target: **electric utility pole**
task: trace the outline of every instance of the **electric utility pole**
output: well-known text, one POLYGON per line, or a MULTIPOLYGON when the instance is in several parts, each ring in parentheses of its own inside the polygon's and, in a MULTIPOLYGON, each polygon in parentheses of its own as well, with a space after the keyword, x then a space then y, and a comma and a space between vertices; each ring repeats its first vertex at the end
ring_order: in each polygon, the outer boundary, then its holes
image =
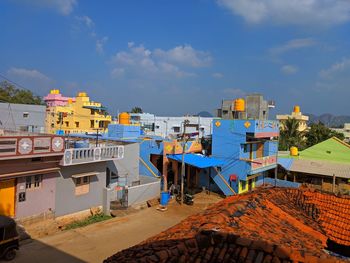
POLYGON ((183 147, 182 148, 182 155, 181 172, 181 205, 183 204, 184 198, 184 187, 185 169, 185 165, 184 161, 186 146, 186 138, 185 140, 186 132, 186 127, 189 123, 189 120, 185 120, 184 122, 184 126, 182 138, 183 147))

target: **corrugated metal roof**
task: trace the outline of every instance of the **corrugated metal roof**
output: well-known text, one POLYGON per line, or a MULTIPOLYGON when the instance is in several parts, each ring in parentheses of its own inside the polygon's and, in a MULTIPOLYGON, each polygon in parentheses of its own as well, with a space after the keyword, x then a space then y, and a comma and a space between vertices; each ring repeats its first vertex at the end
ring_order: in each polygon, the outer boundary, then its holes
POLYGON ((337 177, 350 179, 350 166, 349 164, 337 163, 320 160, 310 160, 298 159, 294 159, 294 160, 289 170, 291 171, 305 173, 323 175, 327 176, 331 176, 335 175, 337 177))

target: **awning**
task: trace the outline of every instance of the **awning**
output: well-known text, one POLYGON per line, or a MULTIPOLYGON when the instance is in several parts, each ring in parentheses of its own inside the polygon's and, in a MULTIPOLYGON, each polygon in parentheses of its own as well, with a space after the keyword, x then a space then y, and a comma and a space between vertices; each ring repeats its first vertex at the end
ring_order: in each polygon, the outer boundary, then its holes
POLYGON ((289 171, 293 163, 294 159, 290 158, 278 158, 278 164, 282 166, 285 170, 289 171))
POLYGON ((78 178, 90 176, 94 176, 100 173, 98 172, 88 172, 86 173, 74 174, 70 177, 74 178, 78 178))
POLYGON ((41 174, 46 174, 56 172, 60 170, 60 168, 47 168, 45 169, 38 169, 26 171, 16 172, 4 174, 0 174, 0 179, 4 178, 8 179, 13 178, 24 176, 27 176, 41 174))
MULTIPOLYGON (((225 163, 223 161, 210 157, 199 154, 185 154, 184 161, 186 164, 200 168, 205 168, 212 167, 221 166, 225 163)), ((167 155, 168 158, 180 162, 182 161, 182 154, 171 154, 167 155)))
POLYGON ((99 106, 83 106, 83 108, 91 109, 96 110, 107 110, 107 108, 103 106, 97 107, 99 106))

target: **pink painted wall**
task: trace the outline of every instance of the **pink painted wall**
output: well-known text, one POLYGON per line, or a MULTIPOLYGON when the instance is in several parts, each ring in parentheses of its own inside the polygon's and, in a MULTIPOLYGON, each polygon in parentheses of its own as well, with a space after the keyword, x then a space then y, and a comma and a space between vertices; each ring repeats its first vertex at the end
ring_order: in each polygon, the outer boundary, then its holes
POLYGON ((56 178, 60 175, 57 173, 53 173, 49 174, 43 175, 42 184, 40 188, 36 189, 25 189, 25 177, 17 178, 16 195, 16 218, 20 219, 21 218, 42 214, 42 213, 55 210, 55 200, 56 178), (26 200, 23 202, 19 202, 18 198, 20 192, 26 192, 26 200))
MULTIPOLYGON (((63 106, 67 105, 69 97, 63 97, 62 94, 51 94, 51 93, 44 97, 44 100, 47 106, 63 106)), ((72 98, 72 101, 75 102, 75 98, 72 98)))

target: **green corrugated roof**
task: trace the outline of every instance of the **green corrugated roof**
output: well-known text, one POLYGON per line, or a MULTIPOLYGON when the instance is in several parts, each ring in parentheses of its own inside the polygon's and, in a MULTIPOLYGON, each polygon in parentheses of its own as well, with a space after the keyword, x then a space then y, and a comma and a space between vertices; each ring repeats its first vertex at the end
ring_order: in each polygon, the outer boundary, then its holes
POLYGON ((334 162, 349 163, 350 165, 350 145, 347 144, 340 140, 334 137, 327 140, 306 149, 300 152, 299 153, 299 157, 296 158, 308 160, 325 160, 334 162))

